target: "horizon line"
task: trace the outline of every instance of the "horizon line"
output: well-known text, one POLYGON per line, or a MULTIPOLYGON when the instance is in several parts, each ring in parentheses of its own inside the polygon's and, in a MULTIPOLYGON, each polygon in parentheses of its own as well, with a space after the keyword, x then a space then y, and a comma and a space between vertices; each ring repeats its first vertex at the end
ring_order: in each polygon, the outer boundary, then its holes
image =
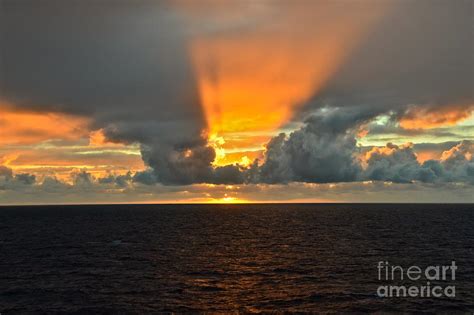
POLYGON ((383 205, 402 205, 413 204, 424 205, 422 204, 431 205, 474 205, 474 202, 269 202, 264 202, 220 203, 76 203, 40 204, 42 203, 34 204, 0 204, 0 208, 13 207, 49 207, 72 206, 114 206, 118 205, 139 206, 166 206, 177 205, 200 206, 245 205, 370 205, 374 204, 383 205))

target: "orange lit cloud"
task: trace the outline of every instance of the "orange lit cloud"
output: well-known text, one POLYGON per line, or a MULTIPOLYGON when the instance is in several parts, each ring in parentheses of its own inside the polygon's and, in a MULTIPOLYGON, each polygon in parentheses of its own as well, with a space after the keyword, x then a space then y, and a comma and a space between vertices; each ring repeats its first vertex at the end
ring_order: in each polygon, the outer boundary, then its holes
POLYGON ((416 154, 418 162, 421 164, 426 161, 429 160, 436 160, 440 158, 440 154, 442 154, 438 151, 417 151, 416 154))
POLYGON ((88 130, 87 126, 89 122, 87 118, 58 113, 44 112, 19 111, 12 107, 0 104, 0 145, 9 145, 32 144, 48 140, 75 140, 88 135, 88 130))
POLYGON ((473 158, 474 147, 474 143, 473 143, 469 141, 464 141, 453 147, 452 148, 443 152, 441 156, 441 161, 446 161, 450 159, 452 159, 461 158, 466 160, 469 161, 473 158))
MULTIPOLYGON (((64 147, 47 148, 43 149, 39 148, 32 148, 10 149, 9 153, 0 158, 0 165, 5 165, 17 172, 25 172, 34 174, 40 177, 45 176, 55 176, 64 180, 68 180, 70 172, 74 170, 86 170, 91 173, 96 177, 104 177, 107 173, 111 172, 115 174, 124 174, 129 171, 139 171, 145 168, 142 160, 139 154, 124 153, 119 150, 100 148, 93 149, 86 147, 78 147, 62 146, 64 147)), ((0 156, 2 151, 0 147, 0 156)))
POLYGON ((363 154, 362 158, 362 162, 366 162, 372 158, 372 156, 377 155, 389 156, 394 154, 395 153, 400 150, 413 148, 413 143, 408 143, 400 145, 395 145, 391 143, 387 143, 387 145, 382 147, 374 147, 372 148, 368 151, 363 154))
POLYGON ((459 105, 452 105, 454 106, 432 107, 411 107, 399 121, 400 126, 406 129, 427 129, 446 126, 451 126, 457 124, 457 123, 470 117, 474 109, 474 105, 463 106, 459 105))
POLYGON ((118 174, 123 174, 130 170, 135 171, 144 169, 144 165, 137 149, 122 144, 108 143, 101 130, 90 132, 88 128, 90 120, 86 118, 60 113, 19 110, 12 106, 0 104, 0 165, 5 165, 17 172, 25 172, 33 174, 39 177, 46 176, 54 176, 63 180, 68 180, 70 172, 75 169, 86 169, 95 176, 102 177, 111 172, 118 174))
POLYGON ((93 147, 97 147, 116 148, 125 148, 128 146, 124 144, 117 142, 112 142, 107 139, 102 128, 98 130, 90 131, 89 136, 89 145, 93 147))

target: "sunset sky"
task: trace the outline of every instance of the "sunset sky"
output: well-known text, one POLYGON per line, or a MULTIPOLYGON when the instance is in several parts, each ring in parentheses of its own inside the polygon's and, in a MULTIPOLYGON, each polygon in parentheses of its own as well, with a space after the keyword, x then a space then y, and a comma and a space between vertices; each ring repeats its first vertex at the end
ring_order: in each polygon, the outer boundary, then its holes
POLYGON ((126 0, 120 1, 0 0, 0 204, 106 203, 247 202, 474 202, 474 1, 470 0, 230 0, 126 0))

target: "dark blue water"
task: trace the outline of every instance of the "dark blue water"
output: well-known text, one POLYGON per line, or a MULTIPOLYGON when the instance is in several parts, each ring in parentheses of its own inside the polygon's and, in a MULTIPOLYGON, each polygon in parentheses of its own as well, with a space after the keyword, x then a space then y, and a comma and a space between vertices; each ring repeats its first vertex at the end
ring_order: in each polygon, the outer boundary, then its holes
POLYGON ((208 311, 221 312, 231 311, 252 312, 266 311, 355 312, 390 311, 474 312, 474 205, 114 205, 110 206, 0 207, 0 313, 5 314, 21 312, 42 313, 66 312, 121 313, 208 311), (377 277, 377 261, 384 261, 405 266, 449 265, 454 259, 458 267, 455 280, 448 283, 456 286, 456 298, 382 298, 375 295, 380 282, 377 277))

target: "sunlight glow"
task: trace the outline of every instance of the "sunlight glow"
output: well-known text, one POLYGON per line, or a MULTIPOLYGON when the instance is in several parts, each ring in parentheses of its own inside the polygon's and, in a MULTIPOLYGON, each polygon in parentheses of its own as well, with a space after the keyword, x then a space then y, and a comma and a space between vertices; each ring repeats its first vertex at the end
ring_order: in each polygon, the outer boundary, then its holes
POLYGON ((210 199, 205 203, 218 204, 231 204, 248 203, 248 201, 241 199, 235 197, 229 196, 226 194, 221 198, 214 198, 210 199))
MULTIPOLYGON (((237 32, 197 35, 190 45, 191 57, 197 77, 201 100, 207 120, 211 140, 221 138, 226 140, 234 134, 243 132, 252 133, 266 132, 268 136, 261 138, 254 145, 262 145, 270 139, 272 133, 290 120, 296 110, 319 91, 339 68, 345 59, 356 46, 385 9, 386 5, 375 5, 370 12, 345 10, 342 14, 338 5, 306 2, 281 8, 284 13, 276 12, 276 21, 269 21, 261 16, 261 10, 248 10, 249 20, 264 20, 265 22, 245 28, 245 31, 237 32), (311 33, 306 32, 307 28, 311 28, 311 33)), ((215 164, 221 164, 227 151, 221 150, 218 154, 215 164)), ((217 23, 223 23, 222 17, 218 18, 211 14, 210 19, 217 23)), ((248 164, 244 154, 235 160, 248 164)), ((221 144, 214 148, 223 148, 221 144)))

